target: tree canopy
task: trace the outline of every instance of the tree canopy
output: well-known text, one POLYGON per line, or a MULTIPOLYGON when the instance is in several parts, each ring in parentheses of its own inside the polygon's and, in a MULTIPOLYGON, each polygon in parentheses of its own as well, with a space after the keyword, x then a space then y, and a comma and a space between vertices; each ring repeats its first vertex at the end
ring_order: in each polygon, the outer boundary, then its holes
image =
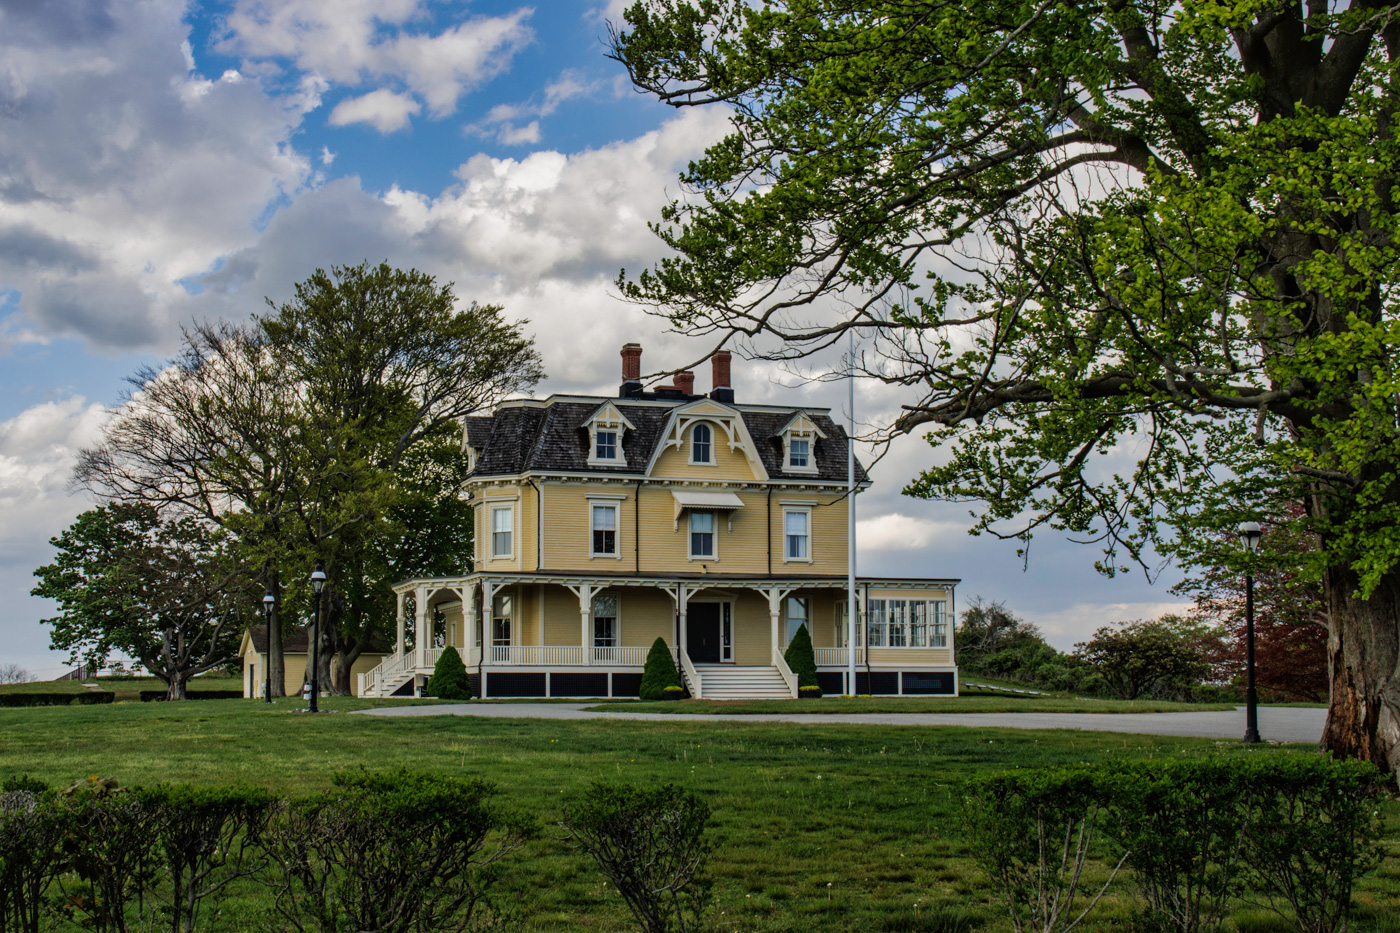
MULTIPOLYGON (((318 271, 295 287, 291 301, 275 304, 248 325, 198 325, 186 331, 184 353, 163 367, 142 370, 131 378, 133 390, 105 428, 100 443, 81 453, 75 483, 112 502, 145 503, 201 517, 224 528, 276 599, 271 644, 280 647, 281 616, 287 606, 310 607, 305 577, 317 559, 324 562, 329 581, 324 606, 321 680, 337 692, 348 692, 351 666, 371 638, 387 634, 395 603, 388 584, 399 577, 460 571, 469 560, 471 526, 459 494, 467 463, 461 448, 461 419, 533 384, 542 376, 539 358, 521 323, 506 320, 500 307, 471 303, 461 308, 450 287, 419 271, 365 264, 318 271), (329 668, 332 655, 340 657, 335 680, 329 668)), ((274 692, 281 691, 280 653, 274 650, 270 663, 274 692)))
POLYGON ((773 0, 654 0, 631 6, 611 48, 637 87, 676 107, 724 105, 732 114, 732 132, 689 165, 686 196, 667 207, 655 229, 674 254, 619 286, 634 300, 659 308, 679 329, 777 356, 803 355, 833 344, 852 327, 866 340, 865 374, 909 389, 895 432, 923 432, 942 454, 906 491, 918 496, 984 503, 975 527, 1016 539, 1047 528, 1103 544, 1107 572, 1166 557, 1245 567, 1239 548, 1220 549, 1217 532, 1300 500, 1317 544, 1300 569, 1330 594, 1332 703, 1324 743, 1331 750, 1400 768, 1400 480, 1400 316, 1396 312, 1396 70, 1400 25, 1384 0, 1323 3, 1116 0, 1101 7, 1022 0, 773 0))
POLYGON ((55 599, 60 615, 42 621, 52 626, 51 646, 70 652, 70 661, 82 660, 92 671, 102 668, 113 650, 137 659, 167 685, 169 699, 184 699, 187 679, 235 660, 239 638, 254 612, 257 597, 250 584, 250 573, 238 560, 225 535, 206 522, 190 515, 163 520, 156 507, 140 503, 118 503, 87 511, 52 542, 58 551, 55 563, 38 568, 33 595, 55 599))

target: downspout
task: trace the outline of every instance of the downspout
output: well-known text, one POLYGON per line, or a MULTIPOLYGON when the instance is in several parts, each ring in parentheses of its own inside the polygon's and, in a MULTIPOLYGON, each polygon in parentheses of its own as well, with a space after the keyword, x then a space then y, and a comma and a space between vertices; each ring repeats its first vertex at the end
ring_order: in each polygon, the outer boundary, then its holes
POLYGON ((644 480, 638 479, 634 494, 634 574, 640 574, 640 542, 639 527, 640 505, 640 491, 644 480))
POLYGON ((767 575, 771 578, 773 574, 772 567, 772 520, 771 500, 773 487, 770 481, 767 491, 767 575))
POLYGON ((543 502, 542 489, 533 478, 528 480, 529 484, 536 490, 537 529, 536 572, 540 572, 544 569, 542 536, 543 516, 543 502))

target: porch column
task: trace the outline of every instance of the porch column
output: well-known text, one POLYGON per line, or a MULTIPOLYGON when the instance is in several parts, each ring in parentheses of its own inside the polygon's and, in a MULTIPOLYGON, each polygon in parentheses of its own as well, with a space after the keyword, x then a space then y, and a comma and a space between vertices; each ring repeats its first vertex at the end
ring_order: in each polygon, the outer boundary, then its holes
POLYGON ((431 641, 428 600, 428 592, 426 587, 419 587, 415 592, 416 653, 415 666, 422 663, 425 652, 429 646, 431 641))
POLYGON ((687 610, 688 598, 690 594, 687 590, 686 585, 682 583, 677 585, 677 602, 679 621, 679 643, 677 647, 678 651, 683 650, 688 643, 687 610))
POLYGON ((470 650, 479 648, 476 620, 476 587, 474 583, 463 589, 462 594, 463 616, 463 647, 470 650))
POLYGON ((771 641, 771 650, 775 655, 778 651, 780 642, 779 635, 780 616, 782 593, 776 588, 770 588, 767 592, 769 606, 771 641))
POLYGON ((396 634, 395 653, 400 656, 404 653, 405 647, 405 595, 402 591, 396 594, 396 634))
POLYGON ((579 589, 579 595, 581 622, 581 642, 584 658, 584 663, 592 663, 591 645, 592 637, 592 616, 591 605, 594 588, 589 584, 582 584, 579 589))

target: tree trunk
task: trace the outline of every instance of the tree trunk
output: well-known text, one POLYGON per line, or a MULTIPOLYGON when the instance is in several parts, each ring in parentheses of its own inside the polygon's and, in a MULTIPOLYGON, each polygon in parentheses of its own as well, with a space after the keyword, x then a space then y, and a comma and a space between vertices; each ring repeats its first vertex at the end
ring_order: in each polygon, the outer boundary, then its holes
POLYGON ((176 673, 171 675, 167 683, 167 693, 166 697, 167 701, 183 700, 187 699, 187 678, 179 673, 176 673))
POLYGON ((286 697, 285 680, 285 666, 283 650, 283 630, 281 612, 281 595, 280 578, 276 569, 269 565, 264 572, 268 589, 274 596, 275 601, 271 612, 267 642, 267 655, 268 677, 270 681, 271 697, 286 697))
POLYGON ((1348 567, 1332 567, 1326 575, 1326 589, 1330 612, 1328 654, 1331 700, 1320 748, 1336 756, 1369 761, 1393 775, 1400 771, 1400 569, 1391 569, 1367 600, 1357 596, 1357 575, 1348 567))

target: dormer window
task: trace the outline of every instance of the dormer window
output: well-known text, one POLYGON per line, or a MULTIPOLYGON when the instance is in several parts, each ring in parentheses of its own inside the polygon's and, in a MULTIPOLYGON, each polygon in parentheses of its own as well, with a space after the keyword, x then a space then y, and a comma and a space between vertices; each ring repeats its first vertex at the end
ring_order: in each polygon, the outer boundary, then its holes
POLYGON ((815 444, 826 436, 810 417, 804 412, 798 412, 775 437, 782 443, 782 468, 784 472, 817 474, 815 444))
POLYGON ((589 466, 626 466, 626 459, 623 447, 626 429, 635 430, 635 426, 610 402, 600 407, 582 426, 589 432, 589 444, 587 462, 589 466))
POLYGON ((714 464, 713 453, 713 433, 709 425, 701 423, 694 426, 691 433, 691 463, 700 464, 714 464))

